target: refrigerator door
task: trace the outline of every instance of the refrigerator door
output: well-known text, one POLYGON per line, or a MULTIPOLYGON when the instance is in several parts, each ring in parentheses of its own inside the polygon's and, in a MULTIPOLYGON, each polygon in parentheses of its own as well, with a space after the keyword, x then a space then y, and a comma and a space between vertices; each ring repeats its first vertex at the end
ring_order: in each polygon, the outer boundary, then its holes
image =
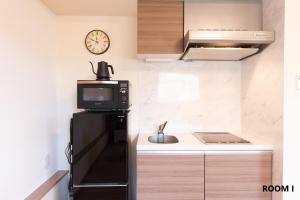
POLYGON ((103 188, 95 187, 86 187, 82 188, 79 188, 74 194, 74 195, 73 199, 76 200, 128 200, 128 188, 126 187, 101 187, 103 188))
MULTIPOLYGON (((74 182, 75 185, 79 184, 80 185, 90 185, 99 183, 116 184, 122 184, 127 183, 128 176, 127 175, 127 144, 126 143, 122 144, 108 144, 104 149, 98 156, 94 162, 89 168, 88 172, 85 175, 81 182, 79 183, 74 182)), ((79 160, 78 164, 74 165, 74 169, 76 170, 78 165, 82 164, 79 160)))
POLYGON ((73 114, 71 137, 72 153, 71 176, 71 184, 74 188, 82 186, 84 187, 102 184, 127 185, 128 181, 128 155, 127 132, 127 113, 119 112, 82 112, 73 114))

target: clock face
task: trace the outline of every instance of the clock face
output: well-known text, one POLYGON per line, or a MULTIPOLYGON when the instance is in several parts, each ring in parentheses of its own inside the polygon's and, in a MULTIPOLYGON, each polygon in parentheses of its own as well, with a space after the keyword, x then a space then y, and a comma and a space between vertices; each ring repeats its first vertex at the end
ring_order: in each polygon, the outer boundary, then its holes
POLYGON ((108 49, 110 45, 110 40, 107 34, 104 32, 100 30, 93 30, 87 34, 85 41, 86 48, 92 53, 97 55, 105 53, 108 49))

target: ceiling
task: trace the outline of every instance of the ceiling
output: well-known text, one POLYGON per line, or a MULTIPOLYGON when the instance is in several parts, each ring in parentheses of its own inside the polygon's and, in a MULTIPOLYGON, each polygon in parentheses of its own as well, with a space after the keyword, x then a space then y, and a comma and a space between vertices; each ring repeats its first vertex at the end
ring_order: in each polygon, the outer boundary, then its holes
POLYGON ((86 16, 132 16, 136 15, 137 4, 137 0, 40 0, 43 2, 56 14, 59 15, 86 16))

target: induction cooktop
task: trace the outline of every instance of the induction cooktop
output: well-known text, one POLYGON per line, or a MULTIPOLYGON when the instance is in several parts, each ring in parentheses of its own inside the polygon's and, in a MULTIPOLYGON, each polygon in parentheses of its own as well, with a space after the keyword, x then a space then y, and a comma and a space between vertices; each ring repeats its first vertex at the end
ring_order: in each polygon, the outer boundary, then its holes
POLYGON ((250 142, 244 139, 230 133, 226 132, 196 132, 192 134, 203 143, 206 144, 251 144, 250 142))

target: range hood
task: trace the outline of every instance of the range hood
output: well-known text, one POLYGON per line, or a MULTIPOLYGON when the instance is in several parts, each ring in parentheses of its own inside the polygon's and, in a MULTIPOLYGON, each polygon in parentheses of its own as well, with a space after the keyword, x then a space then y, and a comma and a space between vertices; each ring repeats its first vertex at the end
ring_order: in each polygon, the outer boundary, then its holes
POLYGON ((189 30, 185 36, 184 41, 184 52, 180 59, 185 60, 230 60, 234 61, 241 60, 255 54, 259 52, 267 45, 274 41, 274 32, 270 31, 257 31, 235 30, 189 30))

